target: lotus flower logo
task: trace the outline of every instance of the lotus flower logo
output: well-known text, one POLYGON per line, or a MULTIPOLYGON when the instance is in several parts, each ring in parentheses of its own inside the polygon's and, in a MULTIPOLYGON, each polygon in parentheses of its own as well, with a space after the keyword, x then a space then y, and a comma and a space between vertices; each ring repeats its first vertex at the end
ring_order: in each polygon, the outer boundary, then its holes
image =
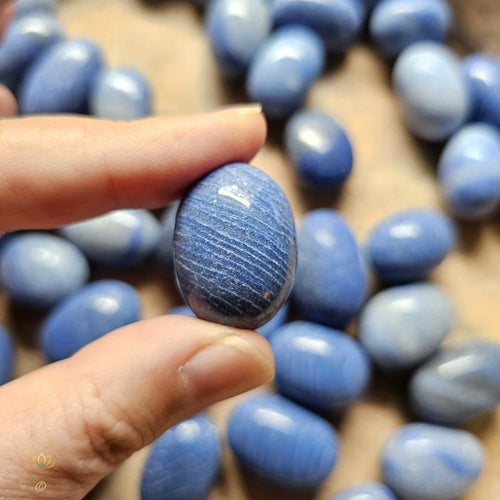
POLYGON ((49 455, 45 455, 41 453, 37 456, 33 455, 32 463, 31 461, 29 465, 33 468, 36 469, 49 469, 54 467, 55 463, 51 460, 51 456, 49 455))

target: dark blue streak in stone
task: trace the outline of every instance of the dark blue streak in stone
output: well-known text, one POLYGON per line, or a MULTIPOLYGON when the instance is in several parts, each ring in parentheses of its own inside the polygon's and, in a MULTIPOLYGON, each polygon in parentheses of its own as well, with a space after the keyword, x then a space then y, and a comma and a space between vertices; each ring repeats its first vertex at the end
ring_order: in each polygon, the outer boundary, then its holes
POLYGON ((7 382, 12 378, 14 369, 14 365, 15 353, 14 344, 10 336, 8 331, 0 324, 0 385, 1 385, 7 382))
POLYGON ((174 260, 177 282, 185 301, 200 318, 219 323, 238 327, 255 329, 269 321, 277 312, 288 297, 294 278, 296 259, 295 229, 292 212, 284 194, 274 181, 261 171, 246 164, 229 164, 209 174, 191 188, 179 207, 174 235, 174 260))

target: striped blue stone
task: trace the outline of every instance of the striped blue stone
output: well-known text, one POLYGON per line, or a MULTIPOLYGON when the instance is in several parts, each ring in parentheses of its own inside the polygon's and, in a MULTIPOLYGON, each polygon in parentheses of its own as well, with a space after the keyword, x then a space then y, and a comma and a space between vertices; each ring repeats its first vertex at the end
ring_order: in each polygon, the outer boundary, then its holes
POLYGON ((374 482, 368 482, 353 486, 343 490, 337 494, 330 498, 330 500, 396 500, 396 498, 392 492, 385 485, 374 482))
POLYGON ((266 323, 277 313, 288 297, 293 283, 296 263, 296 242, 293 215, 285 195, 276 183, 262 171, 243 163, 233 163, 215 170, 196 183, 185 196, 178 210, 174 238, 174 260, 177 282, 184 300, 199 318, 236 327, 256 329, 266 323))
POLYGON ((15 358, 15 353, 14 344, 12 340, 8 331, 0 324, 0 385, 1 385, 7 382, 12 378, 14 370, 15 358))

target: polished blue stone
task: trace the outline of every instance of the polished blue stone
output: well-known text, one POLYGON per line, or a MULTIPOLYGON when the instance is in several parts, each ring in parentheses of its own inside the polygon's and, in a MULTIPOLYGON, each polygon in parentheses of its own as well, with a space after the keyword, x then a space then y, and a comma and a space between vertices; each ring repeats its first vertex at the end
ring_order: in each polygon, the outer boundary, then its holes
POLYGON ((310 322, 298 321, 287 324, 275 331, 270 340, 275 360, 276 374, 275 382, 280 393, 302 405, 321 411, 336 411, 345 409, 363 394, 370 381, 370 365, 368 357, 357 342, 342 332, 310 322))
POLYGON ((330 498, 330 500, 396 500, 396 498, 392 492, 384 485, 374 482, 368 482, 353 486, 343 490, 339 493, 330 498))
POLYGON ((41 329, 40 342, 42 350, 51 362, 67 358, 89 343, 116 329, 141 319, 141 301, 138 293, 131 285, 115 280, 103 280, 91 283, 64 301, 52 310, 41 329))
POLYGON ((355 42, 358 37, 364 18, 364 6, 360 0, 273 0, 271 7, 272 18, 276 26, 295 24, 305 25, 319 34, 323 39, 328 49, 337 52, 344 52, 355 42))
POLYGON ((83 39, 75 39, 58 43, 48 49, 28 70, 20 87, 19 98, 20 113, 27 114, 60 113, 88 113, 88 102, 92 86, 103 65, 101 51, 93 42, 83 39))
POLYGON ((259 47, 271 31, 271 22, 268 3, 266 0, 212 0, 208 7, 206 23, 206 27, 214 54, 221 70, 227 76, 233 77, 244 74, 259 47))
POLYGON ((130 68, 118 68, 114 69, 105 69, 98 75, 93 85, 90 95, 90 110, 91 114, 99 118, 113 120, 131 120, 138 119, 149 116, 152 111, 152 90, 150 85, 146 78, 137 70, 130 68))
POLYGON ((174 238, 174 259, 176 278, 184 300, 199 318, 218 323, 243 328, 255 329, 267 323, 278 311, 288 298, 294 278, 296 262, 296 244, 295 229, 292 211, 284 193, 274 181, 261 170, 242 163, 235 163, 218 168, 199 181, 188 191, 178 210, 174 238))
POLYGON ((359 311, 365 298, 366 274, 361 261, 360 252, 353 235, 343 219, 335 211, 328 209, 321 209, 310 212, 303 217, 298 234, 298 262, 293 294, 295 302, 306 318, 311 321, 339 328, 345 326, 359 311))
POLYGON ((166 208, 162 215, 160 222, 161 226, 160 231, 160 238, 158 243, 157 258, 164 270, 165 270, 169 273, 173 273, 174 269, 174 264, 173 247, 175 223, 179 203, 176 202, 166 208))
POLYGON ((218 433, 213 421, 203 413, 189 419, 184 421, 170 429, 153 443, 151 452, 143 470, 141 482, 141 500, 205 500, 208 496, 216 479, 220 463, 220 449, 218 433))
POLYGON ((480 475, 484 461, 484 453, 480 443, 471 433, 429 424, 415 423, 403 427, 393 434, 386 444, 382 453, 381 460, 384 482, 403 500, 452 500, 462 495, 480 475))
POLYGON ((271 320, 256 330, 258 332, 263 335, 268 339, 270 338, 273 333, 287 321, 289 313, 289 302, 285 303, 271 320))
POLYGON ((179 315, 183 315, 193 317, 195 317, 195 315, 192 311, 188 306, 182 305, 184 306, 177 306, 173 308, 170 309, 167 314, 179 315))
POLYGON ((500 131, 494 126, 483 123, 479 123, 465 126, 451 138, 443 152, 439 163, 438 174, 440 184, 445 199, 452 213, 459 217, 472 220, 485 218, 493 214, 500 206, 500 131))
POLYGON ((261 103, 264 113, 268 116, 274 118, 283 118, 291 114, 302 105, 309 89, 313 82, 322 72, 325 62, 325 49, 322 41, 317 34, 307 28, 299 26, 287 26, 276 31, 261 45, 252 62, 248 73, 246 85, 248 95, 252 101, 261 103))
POLYGON ((360 341, 376 364, 386 369, 404 369, 411 368, 425 360, 437 351, 440 345, 453 327, 453 309, 449 299, 443 291, 435 285, 427 283, 417 283, 390 288, 379 293, 369 300, 365 306, 361 315, 358 335, 360 341))
POLYGON ((267 479, 287 487, 293 487, 301 489, 314 489, 324 481, 334 467, 338 453, 338 440, 333 428, 323 419, 279 395, 267 393, 262 393, 251 397, 236 406, 230 418, 228 426, 228 437, 230 446, 237 457, 247 468, 267 479))
POLYGON ((454 228, 449 220, 445 216, 430 210, 415 209, 411 210, 405 210, 388 217, 375 226, 370 235, 367 247, 372 266, 382 281, 388 283, 400 283, 418 281, 426 277, 437 265, 441 263, 454 246, 455 238, 454 228))
POLYGON ((452 348, 443 350, 415 372, 410 383, 409 390, 412 403, 415 410, 422 419, 449 425, 461 425, 472 419, 492 411, 500 404, 500 343, 484 340, 475 340, 466 342, 452 348))
POLYGON ((0 82, 7 86, 14 92, 23 77, 28 67, 49 47, 62 39, 63 34, 61 25, 54 17, 44 14, 39 15, 31 15, 23 17, 11 23, 5 32, 4 37, 0 45, 0 82))
POLYGON ((478 53, 470 56, 465 59, 462 64, 462 73, 468 85, 472 101, 472 114, 471 118, 476 121, 483 121, 494 125, 500 129, 500 61, 494 55, 478 53))
POLYGON ((470 109, 470 98, 465 80, 462 75, 459 60, 451 50, 436 42, 418 42, 405 49, 399 56, 393 69, 393 87, 400 100, 404 119, 410 131, 420 138, 431 141, 443 141, 455 132, 467 119, 470 109))
POLYGON ((18 302, 29 306, 43 308, 52 306, 61 300, 72 294, 82 287, 89 277, 89 268, 84 255, 75 245, 61 238, 49 234, 33 232, 16 235, 9 240, 2 251, 0 262, 0 278, 3 286, 12 299, 18 302))
POLYGON ((328 114, 306 110, 295 113, 288 122, 285 129, 285 147, 288 157, 293 164, 300 177, 306 185, 315 188, 327 188, 341 185, 350 175, 353 164, 353 153, 350 141, 341 125, 328 114))
POLYGON ((75 244, 87 255, 90 260, 98 263, 121 267, 133 266, 141 263, 156 250, 160 237, 160 225, 156 218, 147 210, 137 209, 124 209, 111 212, 102 216, 66 226, 60 229, 61 234, 75 244))
POLYGON ((15 353, 14 344, 10 336, 8 331, 0 324, 0 385, 4 384, 10 380, 13 376, 15 361, 15 353))
POLYGON ((58 0, 16 0, 15 5, 16 19, 27 15, 36 14, 54 14, 57 8, 58 4, 58 0))
POLYGON ((450 8, 445 0, 383 0, 377 4, 370 18, 370 32, 371 38, 378 51, 386 57, 391 59, 396 57, 407 47, 414 43, 421 41, 427 41, 444 42, 450 30, 452 23, 452 16, 450 8))

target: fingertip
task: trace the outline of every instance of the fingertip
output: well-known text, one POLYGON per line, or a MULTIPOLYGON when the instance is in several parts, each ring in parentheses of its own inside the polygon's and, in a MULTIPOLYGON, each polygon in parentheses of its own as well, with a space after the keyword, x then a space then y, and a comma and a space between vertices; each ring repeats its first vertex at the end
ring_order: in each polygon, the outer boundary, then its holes
POLYGON ((0 117, 9 117, 17 115, 17 102, 14 96, 10 90, 6 87, 0 84, 0 117))

